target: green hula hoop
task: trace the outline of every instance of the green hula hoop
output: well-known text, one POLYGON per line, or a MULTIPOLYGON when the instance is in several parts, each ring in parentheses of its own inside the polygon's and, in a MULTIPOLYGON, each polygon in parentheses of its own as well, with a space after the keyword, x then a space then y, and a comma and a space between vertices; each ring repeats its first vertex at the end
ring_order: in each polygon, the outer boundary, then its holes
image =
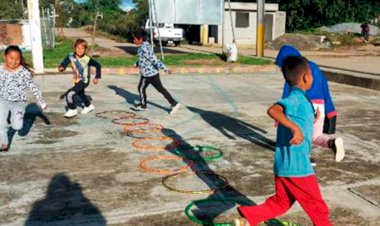
POLYGON ((205 199, 192 201, 185 209, 185 213, 188 218, 192 221, 196 223, 201 225, 216 226, 233 226, 233 222, 219 223, 206 223, 198 219, 197 217, 190 213, 191 208, 196 204, 214 202, 232 202, 237 203, 243 205, 252 205, 252 204, 245 201, 244 201, 228 198, 224 199, 205 199))
POLYGON ((205 145, 198 145, 194 146, 191 146, 179 147, 175 150, 176 154, 177 154, 183 157, 190 159, 194 161, 200 161, 202 160, 209 161, 215 160, 223 157, 223 152, 219 149, 213 146, 205 145), (209 151, 214 151, 218 152, 214 155, 212 156, 204 156, 206 157, 199 156, 202 158, 196 158, 189 156, 186 155, 181 152, 185 151, 189 151, 187 150, 193 150, 198 152, 209 151))
POLYGON ((275 225, 278 226, 301 226, 299 225, 294 223, 283 221, 282 221, 275 219, 270 219, 272 220, 265 221, 265 224, 273 226, 275 225))

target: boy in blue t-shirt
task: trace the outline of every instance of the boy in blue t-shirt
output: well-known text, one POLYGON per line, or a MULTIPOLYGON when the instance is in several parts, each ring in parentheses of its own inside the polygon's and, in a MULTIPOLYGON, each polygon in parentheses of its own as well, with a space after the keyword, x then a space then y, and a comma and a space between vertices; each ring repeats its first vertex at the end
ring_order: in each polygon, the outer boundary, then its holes
POLYGON ((276 191, 275 195, 267 199, 265 203, 255 206, 244 206, 238 207, 238 211, 245 218, 238 218, 234 220, 234 226, 254 226, 265 220, 271 219, 286 212, 297 200, 308 215, 315 226, 331 226, 332 224, 329 218, 329 210, 321 195, 317 180, 309 158, 312 144, 313 126, 313 122, 318 119, 319 113, 314 114, 314 109, 310 100, 306 95, 305 91, 311 88, 313 80, 308 62, 304 57, 290 56, 284 60, 282 67, 282 71, 286 80, 291 86, 288 97, 282 99, 268 109, 268 115, 280 123, 277 132, 276 148, 274 162, 275 186, 276 191))

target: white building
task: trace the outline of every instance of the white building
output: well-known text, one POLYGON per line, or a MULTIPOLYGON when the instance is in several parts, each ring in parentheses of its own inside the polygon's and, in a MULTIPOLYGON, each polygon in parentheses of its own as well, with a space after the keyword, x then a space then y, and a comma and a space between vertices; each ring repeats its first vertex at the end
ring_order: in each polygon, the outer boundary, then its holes
MULTIPOLYGON (((248 3, 234 2, 231 3, 232 19, 232 23, 235 29, 236 43, 240 45, 256 45, 257 8, 257 3, 248 3)), ((265 40, 270 41, 275 39, 285 33, 286 13, 279 10, 278 4, 265 4, 265 40)), ((225 3, 224 20, 224 43, 231 43, 233 38, 232 31, 231 22, 228 3, 225 3)), ((209 43, 215 42, 219 44, 223 44, 223 25, 216 26, 212 25, 209 28, 209 43)))

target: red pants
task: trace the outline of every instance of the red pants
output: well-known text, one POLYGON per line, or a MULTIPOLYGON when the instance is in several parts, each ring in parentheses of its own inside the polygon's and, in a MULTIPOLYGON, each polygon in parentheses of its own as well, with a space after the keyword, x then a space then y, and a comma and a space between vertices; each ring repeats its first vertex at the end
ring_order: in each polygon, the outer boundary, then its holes
POLYGON ((268 220, 285 213, 293 204, 297 200, 309 217, 315 226, 333 226, 329 218, 329 210, 321 195, 318 184, 317 179, 315 175, 304 177, 275 177, 276 194, 266 200, 263 204, 255 206, 242 206, 238 208, 239 212, 247 219, 251 226, 255 226, 261 222, 268 220))

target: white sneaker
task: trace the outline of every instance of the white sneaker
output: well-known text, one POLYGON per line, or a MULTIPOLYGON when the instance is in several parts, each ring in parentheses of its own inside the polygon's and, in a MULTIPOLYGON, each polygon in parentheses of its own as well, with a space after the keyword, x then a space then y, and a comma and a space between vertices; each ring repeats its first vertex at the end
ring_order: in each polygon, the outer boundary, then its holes
POLYGON ((238 217, 240 218, 235 218, 233 222, 233 225, 236 226, 250 226, 250 225, 245 218, 238 217))
POLYGON ((69 109, 64 115, 64 117, 69 118, 71 118, 77 115, 78 113, 77 109, 69 109))
POLYGON ((178 103, 174 106, 172 106, 169 114, 172 115, 173 115, 177 112, 179 111, 182 106, 180 103, 178 103))
POLYGON ((94 105, 90 104, 92 105, 90 105, 87 107, 83 108, 83 111, 82 109, 81 114, 86 114, 94 110, 94 105))
POLYGON ((339 137, 334 140, 334 141, 335 161, 338 162, 342 161, 345 156, 345 152, 343 144, 343 139, 339 137))

